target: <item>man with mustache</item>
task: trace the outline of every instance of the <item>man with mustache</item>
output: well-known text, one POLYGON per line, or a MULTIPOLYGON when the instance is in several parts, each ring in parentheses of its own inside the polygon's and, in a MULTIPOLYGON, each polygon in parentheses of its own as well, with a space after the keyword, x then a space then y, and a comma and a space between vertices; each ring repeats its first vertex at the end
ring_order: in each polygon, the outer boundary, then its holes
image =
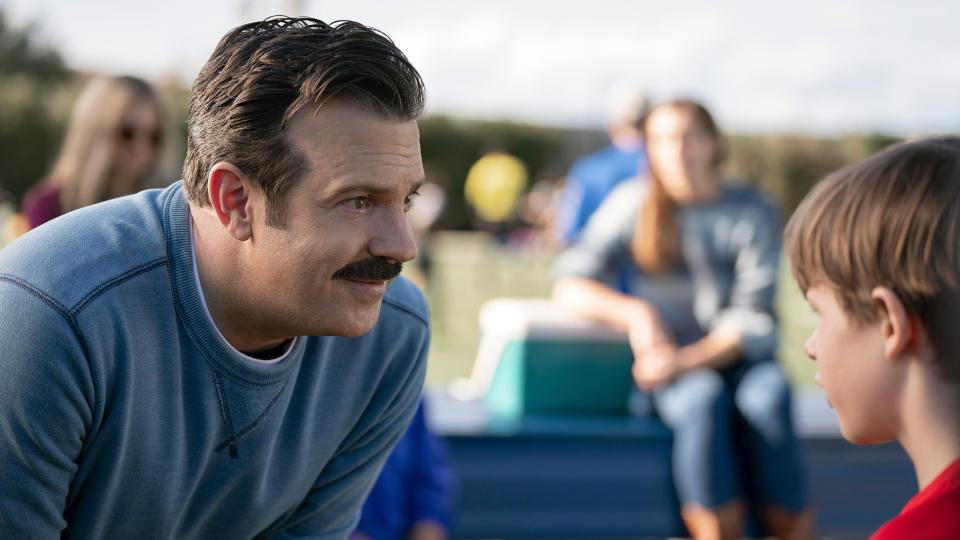
POLYGON ((69 213, 29 233, 0 253, 0 463, 0 538, 299 538, 345 538, 354 528, 360 507, 393 445, 401 436, 418 406, 429 342, 428 312, 422 294, 397 274, 417 254, 406 215, 423 177, 416 119, 423 109, 423 81, 401 52, 384 34, 351 21, 328 24, 309 18, 273 18, 235 28, 221 40, 193 85, 183 182, 69 213))

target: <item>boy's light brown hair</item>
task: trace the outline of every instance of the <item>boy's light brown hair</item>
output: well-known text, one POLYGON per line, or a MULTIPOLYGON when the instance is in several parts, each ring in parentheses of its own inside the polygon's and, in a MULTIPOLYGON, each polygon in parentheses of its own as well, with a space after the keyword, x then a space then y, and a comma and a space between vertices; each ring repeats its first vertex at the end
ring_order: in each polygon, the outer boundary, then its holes
POLYGON ((816 185, 793 214, 785 228, 785 248, 791 260, 794 275, 803 291, 814 285, 825 284, 833 290, 846 313, 860 323, 874 322, 879 315, 877 305, 869 295, 875 286, 885 286, 897 294, 912 316, 918 317, 933 344, 941 376, 960 383, 960 137, 935 137, 901 143, 888 148, 859 163, 835 171, 816 185))

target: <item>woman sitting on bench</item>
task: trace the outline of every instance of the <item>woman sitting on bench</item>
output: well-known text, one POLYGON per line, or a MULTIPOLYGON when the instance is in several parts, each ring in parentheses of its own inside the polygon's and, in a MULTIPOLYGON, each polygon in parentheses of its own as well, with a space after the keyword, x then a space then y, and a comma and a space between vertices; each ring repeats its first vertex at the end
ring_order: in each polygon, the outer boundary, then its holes
POLYGON ((647 118, 645 133, 651 176, 625 182, 612 192, 591 219, 578 243, 559 256, 555 266, 554 299, 580 314, 627 329, 634 356, 633 375, 638 387, 652 393, 655 410, 674 434, 673 471, 683 519, 694 539, 740 537, 745 519, 748 494, 758 499, 759 518, 767 533, 780 538, 811 538, 814 514, 807 506, 802 457, 790 420, 789 383, 773 357, 777 342, 776 322, 772 309, 780 250, 780 229, 776 210, 752 190, 722 185, 719 170, 723 140, 709 112, 695 101, 677 100, 654 107, 647 118), (628 283, 625 291, 617 290, 617 283, 628 283))

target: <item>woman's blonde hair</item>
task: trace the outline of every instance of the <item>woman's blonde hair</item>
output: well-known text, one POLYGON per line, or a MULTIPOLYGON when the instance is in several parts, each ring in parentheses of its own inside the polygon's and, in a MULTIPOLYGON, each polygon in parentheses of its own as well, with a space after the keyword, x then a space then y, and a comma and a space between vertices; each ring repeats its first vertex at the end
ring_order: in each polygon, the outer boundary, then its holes
MULTIPOLYGON (((105 200, 108 196, 109 184, 113 170, 117 135, 123 118, 130 106, 137 102, 144 101, 154 106, 158 113, 162 138, 163 108, 157 95, 149 84, 135 77, 121 76, 117 77, 98 77, 89 82, 78 98, 73 110, 65 137, 51 171, 49 178, 60 187, 60 198, 61 208, 64 213, 105 200)), ((144 176, 148 175, 156 164, 161 151, 157 148, 144 176)))
MULTIPOLYGON (((639 209, 632 244, 632 252, 635 263, 642 269, 651 273, 663 273, 668 271, 679 256, 680 248, 680 236, 676 219, 676 204, 666 192, 651 162, 648 189, 639 209)), ((677 99, 654 106, 647 115, 648 120, 657 110, 668 108, 676 108, 690 113, 698 125, 715 141, 718 150, 713 162, 713 167, 718 167, 721 159, 722 136, 712 116, 701 103, 689 99, 677 99)), ((646 125, 644 131, 646 136, 646 125)))
POLYGON ((785 229, 785 247, 790 258, 794 275, 803 291, 818 284, 827 285, 835 294, 843 310, 855 320, 864 323, 875 321, 880 312, 870 293, 874 287, 883 286, 894 291, 912 314, 918 316, 939 355, 947 360, 943 365, 952 380, 960 381, 960 338, 956 330, 960 307, 960 137, 936 137, 916 140, 892 146, 859 163, 837 170, 818 183, 793 213, 785 229))

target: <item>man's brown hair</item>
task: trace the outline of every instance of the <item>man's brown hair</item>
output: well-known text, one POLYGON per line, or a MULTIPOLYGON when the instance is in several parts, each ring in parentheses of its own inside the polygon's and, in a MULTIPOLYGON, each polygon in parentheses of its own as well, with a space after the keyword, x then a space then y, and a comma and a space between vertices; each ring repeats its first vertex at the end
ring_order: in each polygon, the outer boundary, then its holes
POLYGON ((322 107, 330 98, 347 99, 392 119, 411 120, 421 115, 424 105, 424 89, 420 76, 404 55, 387 36, 377 30, 352 21, 339 21, 329 24, 310 18, 275 17, 237 27, 223 37, 193 83, 188 120, 187 150, 183 173, 186 193, 192 203, 202 206, 210 205, 207 190, 207 176, 211 167, 220 160, 232 163, 252 179, 265 194, 268 204, 267 223, 282 226, 285 195, 305 169, 306 161, 284 138, 285 124, 304 106, 322 107))
POLYGON ((803 291, 817 284, 827 284, 835 293, 842 308, 860 323, 874 322, 879 314, 870 294, 875 286, 885 286, 895 292, 913 316, 917 316, 929 336, 946 375, 952 380, 960 381, 960 263, 960 137, 936 137, 916 140, 892 146, 859 163, 835 171, 817 184, 801 203, 788 222, 785 232, 785 246, 791 261, 794 275, 803 291))

